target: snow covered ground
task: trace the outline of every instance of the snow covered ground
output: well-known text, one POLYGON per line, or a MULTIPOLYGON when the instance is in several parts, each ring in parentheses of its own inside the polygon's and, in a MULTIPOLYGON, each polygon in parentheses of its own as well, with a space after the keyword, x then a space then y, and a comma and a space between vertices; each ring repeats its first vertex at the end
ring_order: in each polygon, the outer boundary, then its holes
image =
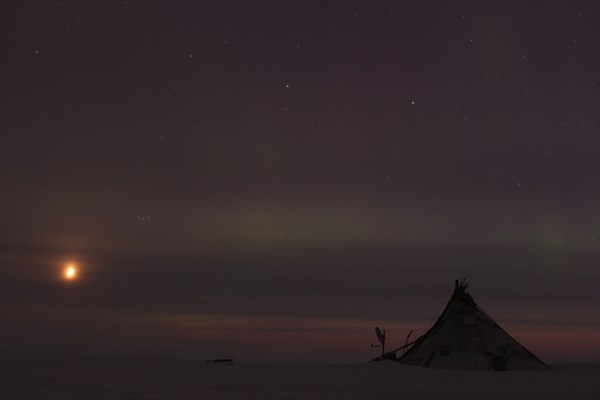
POLYGON ((587 364, 555 365, 553 372, 474 372, 439 370, 403 366, 392 362, 358 363, 353 365, 257 364, 240 362, 235 365, 206 365, 203 360, 125 356, 69 355, 2 352, 1 356, 0 383, 1 387, 0 396, 3 400, 16 399, 387 399, 558 399, 600 399, 600 366, 587 364))

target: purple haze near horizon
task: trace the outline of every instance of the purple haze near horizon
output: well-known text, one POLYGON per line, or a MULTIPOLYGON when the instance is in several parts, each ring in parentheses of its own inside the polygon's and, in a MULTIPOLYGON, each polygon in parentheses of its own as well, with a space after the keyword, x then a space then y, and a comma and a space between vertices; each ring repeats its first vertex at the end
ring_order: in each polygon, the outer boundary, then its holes
POLYGON ((468 274, 474 299, 516 338, 546 361, 599 361, 599 91, 599 3, 590 2, 280 2, 3 2, 1 18, 1 341, 3 350, 142 352, 271 361, 363 361, 375 355, 373 326, 387 328, 391 344, 402 343, 410 329, 421 334, 443 310, 456 278, 468 274), (67 283, 60 278, 61 267, 69 261, 80 264, 80 279, 67 283))

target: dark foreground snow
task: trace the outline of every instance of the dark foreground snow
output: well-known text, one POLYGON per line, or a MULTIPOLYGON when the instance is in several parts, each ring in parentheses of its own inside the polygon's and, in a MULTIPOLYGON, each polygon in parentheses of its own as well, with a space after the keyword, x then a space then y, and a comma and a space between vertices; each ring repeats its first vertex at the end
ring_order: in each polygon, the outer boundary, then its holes
POLYGON ((240 362, 235 365, 207 365, 201 360, 142 357, 52 355, 28 353, 1 353, 0 383, 2 399, 243 399, 474 399, 481 400, 506 399, 600 399, 600 369, 598 365, 555 365, 553 372, 474 372, 439 370, 403 366, 390 362, 348 365, 268 364, 256 364, 240 362))

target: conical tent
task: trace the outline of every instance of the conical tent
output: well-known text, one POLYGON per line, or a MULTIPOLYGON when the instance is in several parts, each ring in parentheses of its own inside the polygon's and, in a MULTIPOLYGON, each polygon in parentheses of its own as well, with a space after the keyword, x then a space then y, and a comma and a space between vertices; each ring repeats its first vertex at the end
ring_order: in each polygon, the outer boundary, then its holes
POLYGON ((445 309, 431 329, 418 339, 414 343, 404 355, 397 359, 399 363, 425 367, 468 370, 550 370, 548 366, 515 340, 475 303, 472 297, 466 290, 468 285, 464 277, 460 282, 456 280, 454 292, 445 309))

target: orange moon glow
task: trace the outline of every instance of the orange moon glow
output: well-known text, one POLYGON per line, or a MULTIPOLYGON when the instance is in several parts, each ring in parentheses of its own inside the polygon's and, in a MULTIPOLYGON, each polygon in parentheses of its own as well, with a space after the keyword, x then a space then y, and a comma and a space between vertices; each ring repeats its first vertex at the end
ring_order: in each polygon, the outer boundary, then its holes
POLYGON ((74 280, 77 276, 77 266, 74 264, 70 264, 66 266, 64 270, 64 278, 68 280, 74 280))

